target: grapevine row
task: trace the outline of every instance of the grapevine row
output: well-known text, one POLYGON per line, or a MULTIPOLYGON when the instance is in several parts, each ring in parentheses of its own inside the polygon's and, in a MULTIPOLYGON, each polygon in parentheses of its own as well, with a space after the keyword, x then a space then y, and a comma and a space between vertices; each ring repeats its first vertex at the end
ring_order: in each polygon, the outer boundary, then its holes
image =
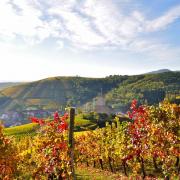
POLYGON ((180 170, 179 163, 179 157, 180 153, 179 146, 179 139, 178 139, 180 123, 180 106, 169 104, 168 102, 164 102, 157 106, 137 106, 137 102, 135 99, 131 105, 131 111, 127 113, 132 122, 122 122, 116 118, 115 122, 111 124, 107 124, 105 128, 94 130, 96 131, 90 131, 77 138, 76 141, 77 162, 83 162, 88 164, 92 163, 94 167, 98 164, 101 169, 108 168, 113 172, 123 170, 125 175, 128 176, 128 172, 136 176, 141 172, 144 178, 145 177, 150 174, 162 174, 166 178, 178 176, 180 170))

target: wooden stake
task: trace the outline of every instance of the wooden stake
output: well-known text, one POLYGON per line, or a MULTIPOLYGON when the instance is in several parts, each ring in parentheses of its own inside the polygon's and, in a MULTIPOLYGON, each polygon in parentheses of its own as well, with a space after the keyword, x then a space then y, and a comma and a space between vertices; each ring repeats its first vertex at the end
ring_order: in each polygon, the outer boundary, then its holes
POLYGON ((72 179, 75 180, 75 176, 74 161, 74 128, 75 112, 75 108, 70 108, 70 123, 69 127, 70 125, 69 130, 69 139, 70 155, 70 164, 72 175, 72 179))

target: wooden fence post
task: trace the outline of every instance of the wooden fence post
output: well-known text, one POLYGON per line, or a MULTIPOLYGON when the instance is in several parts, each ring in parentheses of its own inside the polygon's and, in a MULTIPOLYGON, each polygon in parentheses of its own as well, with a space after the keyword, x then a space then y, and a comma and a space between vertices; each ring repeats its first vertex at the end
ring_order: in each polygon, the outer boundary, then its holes
POLYGON ((69 153, 70 157, 70 164, 72 175, 73 180, 75 179, 75 175, 74 162, 74 128, 75 112, 75 108, 70 108, 70 122, 69 127, 70 125, 69 130, 69 140, 70 154, 69 153))

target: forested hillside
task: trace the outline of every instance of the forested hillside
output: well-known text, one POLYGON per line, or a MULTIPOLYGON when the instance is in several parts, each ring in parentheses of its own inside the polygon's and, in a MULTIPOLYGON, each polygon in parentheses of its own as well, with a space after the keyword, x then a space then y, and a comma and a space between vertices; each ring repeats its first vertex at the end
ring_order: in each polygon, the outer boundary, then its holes
POLYGON ((153 74, 149 74, 130 76, 111 76, 104 78, 94 78, 72 77, 57 77, 49 78, 38 81, 18 85, 4 89, 0 93, 0 111, 2 112, 11 110, 16 111, 20 111, 30 107, 34 107, 44 109, 55 109, 64 108, 68 105, 74 106, 78 107, 90 101, 97 96, 102 92, 106 100, 108 106, 114 109, 114 111, 126 111, 128 108, 131 100, 135 98, 139 100, 140 103, 156 104, 164 99, 165 97, 173 101, 180 93, 180 72, 165 72, 167 73, 153 74))
POLYGON ((166 98, 172 101, 176 99, 180 93, 180 72, 165 72, 167 73, 155 74, 149 74, 136 76, 132 76, 130 77, 126 80, 117 88, 115 88, 106 94, 106 99, 107 103, 115 109, 123 110, 127 110, 129 107, 130 103, 132 99, 137 99, 141 104, 145 103, 150 105, 158 103, 166 98))

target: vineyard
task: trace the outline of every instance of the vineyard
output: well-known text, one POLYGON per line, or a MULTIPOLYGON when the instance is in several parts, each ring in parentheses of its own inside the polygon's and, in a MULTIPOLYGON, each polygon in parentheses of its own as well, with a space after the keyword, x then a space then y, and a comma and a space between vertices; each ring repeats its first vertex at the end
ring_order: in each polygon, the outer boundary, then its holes
POLYGON ((12 127, 6 128, 4 130, 4 134, 8 136, 22 137, 27 136, 32 136, 36 134, 36 130, 40 127, 39 126, 38 124, 30 123, 28 124, 27 124, 19 126, 12 127))
MULTIPOLYGON (((179 148, 180 118, 180 106, 175 104, 171 104, 165 101, 156 106, 138 106, 137 100, 133 100, 128 114, 130 121, 123 121, 117 117, 103 128, 99 128, 75 134, 73 142, 74 146, 73 151, 73 162, 72 164, 71 148, 68 137, 69 129, 69 114, 65 113, 62 117, 56 112, 52 121, 46 121, 35 117, 31 117, 32 124, 27 125, 27 133, 20 132, 24 138, 15 139, 12 135, 16 135, 16 127, 3 130, 3 126, 0 126, 0 179, 73 179, 73 166, 84 169, 89 168, 99 169, 102 171, 108 171, 113 174, 120 174, 124 177, 129 177, 143 179, 179 179, 180 167, 179 158, 180 152, 179 148)), ((75 118, 75 129, 82 125, 89 127, 95 126, 92 122, 85 120, 80 120, 78 124, 75 118)))

